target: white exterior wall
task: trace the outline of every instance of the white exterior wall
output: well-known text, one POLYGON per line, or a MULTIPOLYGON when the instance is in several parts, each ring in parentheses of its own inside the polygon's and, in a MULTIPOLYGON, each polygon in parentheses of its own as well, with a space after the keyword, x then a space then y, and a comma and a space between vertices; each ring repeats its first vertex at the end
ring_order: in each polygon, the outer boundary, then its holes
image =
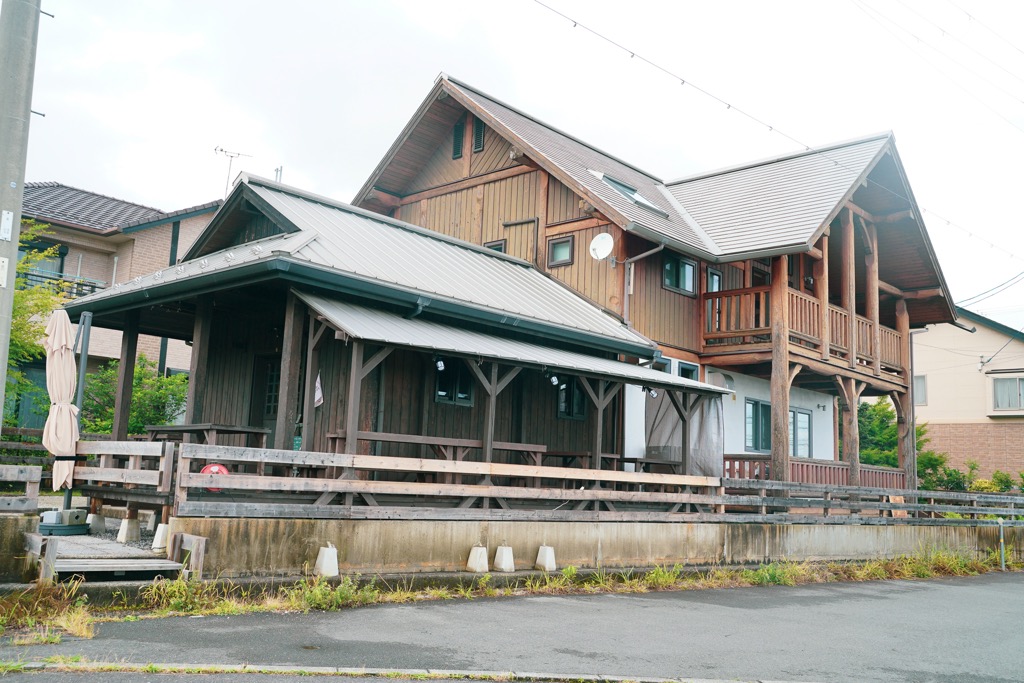
MULTIPOLYGON (((745 403, 747 398, 770 401, 770 381, 708 367, 709 382, 711 373, 725 375, 733 379, 729 385, 735 393, 722 399, 725 425, 725 454, 745 454, 745 403)), ((827 394, 793 387, 790 394, 790 407, 803 409, 811 412, 811 457, 815 459, 834 460, 834 437, 833 397, 827 394)))

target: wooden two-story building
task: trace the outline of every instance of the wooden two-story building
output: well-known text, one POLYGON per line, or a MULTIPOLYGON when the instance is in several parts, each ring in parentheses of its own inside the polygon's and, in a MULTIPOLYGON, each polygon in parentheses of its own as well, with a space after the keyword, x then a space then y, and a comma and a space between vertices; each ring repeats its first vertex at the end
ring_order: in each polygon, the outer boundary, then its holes
MULTIPOLYGON (((442 75, 353 201, 359 207, 515 256, 568 286, 658 345, 654 368, 731 389, 724 406, 726 475, 808 479, 815 465, 821 482, 915 486, 916 472, 909 419, 911 402, 911 328, 955 320, 953 304, 890 133, 667 182, 593 147, 467 85, 442 75), (859 465, 856 407, 862 396, 890 395, 897 408, 901 433, 900 457, 906 480, 876 472, 864 479, 859 465)), ((628 387, 621 406, 621 449, 626 456, 661 454, 676 447, 679 419, 664 400, 628 387)))

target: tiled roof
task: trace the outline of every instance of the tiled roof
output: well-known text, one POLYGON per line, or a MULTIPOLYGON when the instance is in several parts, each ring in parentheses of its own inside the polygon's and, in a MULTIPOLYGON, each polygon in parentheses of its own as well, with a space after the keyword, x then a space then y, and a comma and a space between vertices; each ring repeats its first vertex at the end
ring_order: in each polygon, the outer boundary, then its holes
POLYGON ((22 213, 26 217, 45 222, 100 232, 107 231, 129 223, 150 220, 163 214, 160 210, 54 182, 33 182, 25 184, 22 213))

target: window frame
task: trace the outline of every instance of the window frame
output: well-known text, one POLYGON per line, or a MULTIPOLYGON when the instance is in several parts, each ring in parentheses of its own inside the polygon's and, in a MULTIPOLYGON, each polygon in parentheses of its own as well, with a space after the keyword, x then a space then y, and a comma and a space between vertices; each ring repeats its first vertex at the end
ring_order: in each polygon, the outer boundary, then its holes
POLYGON ((927 406, 928 391, 927 384, 927 375, 914 375, 912 379, 913 403, 914 406, 927 406), (917 382, 921 383, 920 390, 917 382))
POLYGON ((993 414, 1005 415, 1024 412, 1024 396, 1021 395, 1024 390, 1024 376, 992 376, 992 410, 993 414), (1017 382, 1017 405, 1008 407, 999 407, 997 400, 997 392, 996 388, 998 382, 1012 382, 1017 382))
POLYGON ((507 239, 501 239, 482 243, 484 248, 490 249, 499 253, 507 253, 507 239))
POLYGON ((559 384, 556 399, 556 415, 557 419, 580 421, 586 420, 587 406, 588 402, 578 377, 566 377, 564 382, 559 384), (568 399, 567 403, 563 401, 563 392, 565 392, 568 399), (569 410, 563 410, 563 405, 567 405, 569 410), (573 388, 569 389, 570 383, 573 388))
POLYGON ((667 290, 677 293, 692 297, 696 297, 698 268, 697 261, 671 251, 667 251, 662 259, 661 279, 662 287, 667 290), (691 289, 689 290, 677 285, 672 285, 667 282, 666 267, 670 260, 675 262, 677 269, 677 282, 681 280, 678 274, 682 274, 682 266, 689 266, 691 273, 691 289))
POLYGON ((807 409, 791 407, 789 411, 789 428, 790 432, 789 447, 789 457, 813 458, 813 412, 807 409), (797 439, 798 415, 803 415, 807 417, 807 455, 797 454, 797 439))
POLYGON ((434 367, 435 380, 434 397, 434 402, 439 404, 452 405, 463 407, 472 407, 474 404, 476 379, 462 358, 448 357, 437 358, 445 363, 445 371, 439 371, 434 367), (447 395, 442 395, 441 388, 441 381, 443 377, 452 378, 453 383, 447 395), (465 398, 460 398, 460 383, 464 378, 468 383, 468 390, 465 398))
POLYGON ((687 361, 677 360, 676 375, 682 378, 691 379, 695 381, 699 381, 700 371, 700 366, 697 364, 691 363, 687 361), (692 377, 687 374, 684 374, 684 370, 692 373, 692 377))
POLYGON ((567 235, 565 236, 552 237, 547 240, 547 265, 549 268, 570 265, 574 264, 575 244, 575 235, 567 235), (557 260, 553 258, 553 252, 555 247, 566 242, 569 246, 569 253, 567 259, 557 260))
POLYGON ((744 412, 745 421, 744 448, 746 452, 763 454, 771 452, 771 406, 770 402, 758 399, 746 398, 744 412), (764 421, 764 416, 760 414, 762 410, 767 410, 768 416, 768 423, 767 434, 763 433, 764 421), (753 419, 748 423, 747 411, 753 407, 753 419))

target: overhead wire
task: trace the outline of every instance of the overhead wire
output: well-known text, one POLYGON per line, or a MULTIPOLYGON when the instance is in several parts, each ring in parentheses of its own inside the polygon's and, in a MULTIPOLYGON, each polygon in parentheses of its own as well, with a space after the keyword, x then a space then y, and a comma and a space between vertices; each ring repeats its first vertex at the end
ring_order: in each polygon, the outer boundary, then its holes
MULTIPOLYGON (((783 131, 766 121, 734 105, 725 99, 700 86, 587 25, 540 0, 533 0, 536 4, 571 23, 574 28, 580 28, 597 38, 628 54, 631 59, 636 59, 678 81, 681 85, 690 87, 705 96, 725 106, 728 110, 733 111, 773 133, 800 146, 806 151, 821 154, 837 165, 849 171, 855 171, 830 156, 825 151, 816 149, 799 139, 783 131)), ((927 212, 944 222, 947 226, 956 228, 996 249, 1003 249, 1012 258, 1024 261, 1021 257, 983 238, 978 237, 973 231, 926 207, 919 207, 923 212, 927 212)), ((866 182, 903 201, 911 203, 909 197, 867 177, 866 182)), ((1019 127, 996 110, 991 110, 1020 132, 1024 134, 1024 128, 1019 127)), ((877 19, 861 8, 864 13, 881 25, 891 34, 893 33, 877 19)), ((860 6, 857 0, 851 0, 855 5, 860 6)), ((894 35, 900 42, 906 44, 899 37, 894 35)))
POLYGON ((947 3, 967 16, 969 20, 973 21, 993 35, 1001 40, 1010 47, 1024 55, 1024 49, 1022 49, 983 22, 966 10, 963 9, 951 0, 947 0, 947 3))
POLYGON ((955 303, 960 306, 965 306, 977 304, 1002 292, 1016 284, 1024 280, 1024 270, 1009 279, 985 291, 957 302, 955 303))

